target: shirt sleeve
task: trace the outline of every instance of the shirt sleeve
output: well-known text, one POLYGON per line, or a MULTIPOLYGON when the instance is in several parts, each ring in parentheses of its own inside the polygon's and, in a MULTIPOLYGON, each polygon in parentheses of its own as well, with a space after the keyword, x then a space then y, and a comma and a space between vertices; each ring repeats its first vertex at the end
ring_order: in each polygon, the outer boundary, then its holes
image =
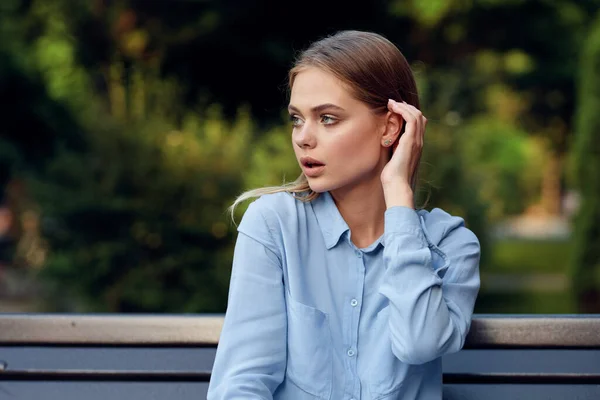
POLYGON ((286 367, 286 348, 287 326, 282 267, 278 252, 267 224, 255 202, 250 205, 241 222, 235 248, 227 309, 214 364, 208 392, 208 400, 261 399, 272 399, 275 390, 283 380, 286 367))
POLYGON ((391 207, 385 213, 385 237, 384 260, 386 271, 379 292, 389 299, 389 329, 393 352, 401 361, 411 364, 423 364, 446 354, 458 351, 462 348, 469 329, 474 306, 480 285, 479 272, 480 246, 477 237, 464 226, 464 221, 439 210, 435 215, 430 214, 432 230, 441 231, 439 244, 435 245, 429 241, 422 227, 420 217, 415 210, 405 207, 391 207), (433 251, 445 262, 443 266, 434 271, 432 259, 433 251))

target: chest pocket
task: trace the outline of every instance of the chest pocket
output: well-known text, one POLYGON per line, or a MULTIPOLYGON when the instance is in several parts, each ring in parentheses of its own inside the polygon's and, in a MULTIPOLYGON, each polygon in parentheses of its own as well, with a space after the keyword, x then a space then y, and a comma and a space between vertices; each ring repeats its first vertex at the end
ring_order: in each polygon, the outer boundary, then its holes
POLYGON ((297 387, 315 398, 327 400, 331 398, 333 372, 332 341, 328 315, 317 309, 298 302, 288 296, 287 300, 288 312, 287 364, 286 371, 287 378, 297 387))

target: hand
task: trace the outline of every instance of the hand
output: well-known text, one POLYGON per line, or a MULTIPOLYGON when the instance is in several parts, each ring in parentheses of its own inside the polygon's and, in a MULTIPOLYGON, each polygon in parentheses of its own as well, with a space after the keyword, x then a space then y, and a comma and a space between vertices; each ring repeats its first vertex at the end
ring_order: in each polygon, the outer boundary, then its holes
POLYGON ((387 208, 394 206, 404 206, 414 208, 413 195, 413 188, 415 183, 416 173, 421 156, 424 140, 424 136, 427 120, 419 110, 413 106, 403 102, 402 103, 391 100, 388 103, 388 109, 392 112, 399 114, 405 122, 405 131, 394 144, 392 157, 382 171, 381 177, 387 208))

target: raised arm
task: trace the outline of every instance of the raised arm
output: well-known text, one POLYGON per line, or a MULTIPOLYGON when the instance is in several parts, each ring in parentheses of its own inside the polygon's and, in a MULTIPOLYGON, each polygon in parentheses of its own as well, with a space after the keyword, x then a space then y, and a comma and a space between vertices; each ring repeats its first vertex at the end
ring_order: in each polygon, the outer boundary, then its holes
POLYGON ((287 324, 281 261, 265 221, 253 202, 247 211, 241 223, 235 249, 227 310, 214 365, 208 393, 208 400, 261 399, 272 399, 274 392, 283 379, 286 367, 286 346, 287 324))
POLYGON ((461 218, 453 217, 440 210, 434 210, 429 216, 432 225, 430 235, 426 235, 425 227, 416 211, 407 207, 392 207, 385 212, 385 238, 384 261, 387 269, 379 292, 390 300, 389 325, 393 353, 402 361, 411 364, 423 364, 444 355, 461 349, 470 325, 474 305, 480 284, 479 270, 480 247, 476 236, 465 227, 461 218), (444 264, 435 270, 432 260, 434 253, 444 264))

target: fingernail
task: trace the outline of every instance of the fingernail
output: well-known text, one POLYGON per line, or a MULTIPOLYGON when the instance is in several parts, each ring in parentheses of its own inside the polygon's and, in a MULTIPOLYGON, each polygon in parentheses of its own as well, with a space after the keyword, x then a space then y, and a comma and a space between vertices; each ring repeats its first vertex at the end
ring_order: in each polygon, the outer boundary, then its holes
POLYGON ((391 99, 388 99, 388 103, 393 102, 395 101, 391 99))

